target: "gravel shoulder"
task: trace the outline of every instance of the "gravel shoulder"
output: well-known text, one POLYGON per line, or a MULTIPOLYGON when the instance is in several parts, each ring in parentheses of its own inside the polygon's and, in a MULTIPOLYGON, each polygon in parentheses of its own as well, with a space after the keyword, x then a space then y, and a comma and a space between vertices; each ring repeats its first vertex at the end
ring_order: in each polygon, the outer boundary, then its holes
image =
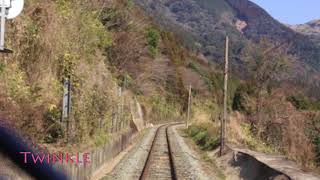
POLYGON ((220 170, 216 169, 211 163, 213 162, 205 162, 203 154, 201 152, 197 151, 193 144, 186 138, 182 137, 182 130, 184 127, 184 125, 176 125, 178 126, 173 126, 169 128, 169 133, 170 141, 172 149, 174 156, 174 161, 176 168, 178 179, 193 180, 206 180, 223 179, 220 175, 220 170))

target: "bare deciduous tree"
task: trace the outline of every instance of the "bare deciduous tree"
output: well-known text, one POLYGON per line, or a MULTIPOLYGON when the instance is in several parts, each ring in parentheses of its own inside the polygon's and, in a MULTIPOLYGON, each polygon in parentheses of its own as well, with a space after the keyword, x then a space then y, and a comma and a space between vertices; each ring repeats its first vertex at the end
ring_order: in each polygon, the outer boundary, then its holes
MULTIPOLYGON (((256 115, 252 124, 254 126, 259 125, 261 120, 261 113, 263 102, 263 93, 267 92, 271 93, 272 83, 276 82, 281 80, 285 73, 288 67, 289 62, 289 57, 283 44, 275 45, 266 38, 262 38, 260 42, 260 46, 256 47, 252 45, 248 47, 247 52, 245 56, 246 61, 248 70, 251 75, 251 83, 254 87, 255 93, 254 91, 255 97, 255 109, 256 115)), ((258 134, 262 133, 258 129, 258 134)))

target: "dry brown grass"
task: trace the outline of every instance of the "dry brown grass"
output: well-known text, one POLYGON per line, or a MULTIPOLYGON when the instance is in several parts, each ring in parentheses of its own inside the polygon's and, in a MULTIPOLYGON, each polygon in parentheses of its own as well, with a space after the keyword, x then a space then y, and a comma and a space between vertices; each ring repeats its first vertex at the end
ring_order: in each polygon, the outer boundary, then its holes
MULTIPOLYGON (((238 120, 243 119, 240 121, 249 123, 252 125, 248 130, 255 136, 260 143, 264 143, 270 147, 272 151, 278 153, 286 155, 290 159, 294 160, 299 163, 302 167, 307 168, 315 168, 315 158, 316 154, 314 145, 313 145, 312 140, 308 135, 308 129, 307 124, 309 120, 308 113, 298 110, 294 107, 286 100, 286 96, 283 89, 275 90, 271 95, 264 94, 262 100, 262 107, 260 114, 260 120, 258 123, 254 120, 256 115, 250 115, 244 118, 237 118, 238 120)), ((232 129, 236 129, 236 127, 232 127, 232 129)))

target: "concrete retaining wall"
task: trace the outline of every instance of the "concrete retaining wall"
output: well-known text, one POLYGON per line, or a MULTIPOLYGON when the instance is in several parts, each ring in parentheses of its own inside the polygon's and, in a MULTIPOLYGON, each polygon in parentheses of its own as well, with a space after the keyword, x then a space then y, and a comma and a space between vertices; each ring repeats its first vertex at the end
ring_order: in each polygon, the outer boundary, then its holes
POLYGON ((241 176, 245 179, 264 179, 287 180, 320 180, 320 176, 316 174, 310 172, 306 172, 302 170, 295 162, 289 160, 285 157, 280 155, 270 155, 263 153, 253 151, 246 149, 236 148, 231 148, 234 153, 234 158, 233 165, 236 167, 240 167, 241 172, 241 176))
POLYGON ((136 130, 140 131, 145 128, 145 123, 144 118, 143 120, 144 115, 142 111, 142 108, 140 104, 137 100, 132 100, 130 104, 131 113, 132 117, 132 127, 138 129, 136 130))
POLYGON ((271 168, 263 163, 257 160, 251 156, 250 155, 239 152, 235 152, 234 157, 234 161, 232 161, 232 166, 236 167, 240 170, 240 174, 238 175, 242 178, 240 179, 253 180, 260 179, 279 180, 291 180, 291 178, 284 174, 283 173, 271 168))

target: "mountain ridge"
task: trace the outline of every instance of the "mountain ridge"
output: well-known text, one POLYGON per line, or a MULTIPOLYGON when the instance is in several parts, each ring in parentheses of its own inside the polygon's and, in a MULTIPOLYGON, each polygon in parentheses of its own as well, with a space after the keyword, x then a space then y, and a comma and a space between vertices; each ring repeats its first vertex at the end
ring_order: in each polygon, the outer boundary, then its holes
POLYGON ((313 20, 303 24, 292 25, 288 25, 288 27, 289 27, 297 32, 299 32, 306 35, 317 36, 320 38, 320 19, 316 19, 314 20, 313 20))
POLYGON ((228 34, 234 43, 231 52, 232 56, 236 62, 236 66, 241 66, 241 59, 239 56, 248 43, 258 44, 261 38, 265 37, 277 44, 285 44, 288 49, 288 53, 293 56, 297 57, 299 65, 305 67, 302 69, 311 69, 311 71, 320 71, 320 59, 318 55, 320 49, 317 43, 313 41, 310 37, 295 31, 276 20, 262 8, 253 2, 246 0, 213 0, 215 1, 201 0, 197 1, 191 0, 180 1, 162 0, 158 1, 146 0, 134 0, 152 16, 163 27, 175 32, 177 36, 181 38, 189 49, 194 50, 198 49, 209 59, 220 64, 223 57, 223 45, 224 37, 228 34))

